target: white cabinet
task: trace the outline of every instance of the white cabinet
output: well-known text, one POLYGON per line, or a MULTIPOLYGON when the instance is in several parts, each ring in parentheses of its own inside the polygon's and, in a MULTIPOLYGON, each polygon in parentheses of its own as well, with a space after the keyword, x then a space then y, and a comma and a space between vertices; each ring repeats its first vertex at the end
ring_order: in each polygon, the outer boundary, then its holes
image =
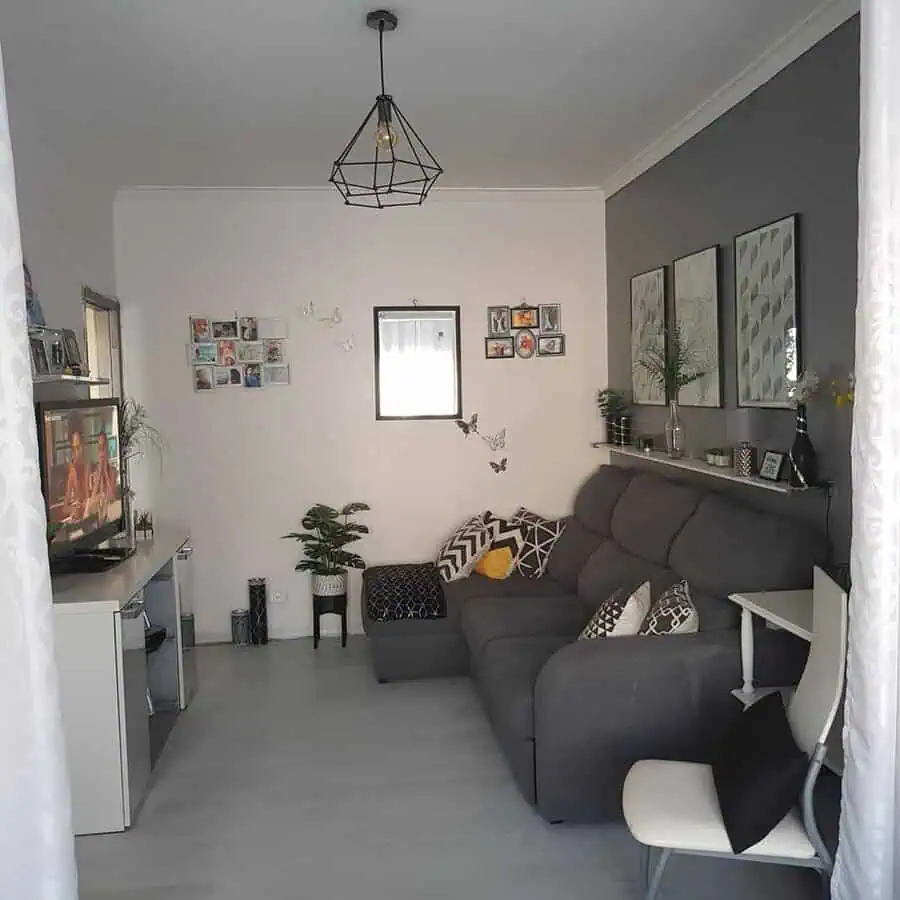
POLYGON ((137 554, 102 574, 64 576, 53 581, 55 654, 59 674, 62 715, 72 793, 74 829, 77 835, 121 831, 130 826, 147 792, 151 769, 186 701, 180 625, 180 600, 176 554, 185 537, 180 531, 158 530, 154 541, 138 545, 137 554), (166 626, 167 638, 160 650, 148 655, 145 646, 145 610, 153 623, 166 626), (151 716, 148 695, 152 696, 156 712, 151 716))

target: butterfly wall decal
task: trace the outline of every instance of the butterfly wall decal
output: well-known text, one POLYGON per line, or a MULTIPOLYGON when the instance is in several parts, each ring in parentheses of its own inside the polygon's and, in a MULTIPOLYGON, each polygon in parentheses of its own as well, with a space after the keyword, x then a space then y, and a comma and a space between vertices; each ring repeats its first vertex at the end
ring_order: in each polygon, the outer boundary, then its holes
POLYGON ((462 431, 467 438, 471 434, 478 434, 478 429, 477 425, 478 421, 478 413, 474 413, 468 421, 461 419, 456 420, 456 424, 462 431))
POLYGON ((310 317, 315 315, 316 311, 314 302, 310 300, 303 306, 302 311, 302 315, 305 317, 310 317))
POLYGON ((344 321, 339 307, 335 307, 334 311, 330 316, 320 317, 319 321, 331 327, 339 325, 344 321))
POLYGON ((491 452, 496 452, 506 448, 506 438, 507 430, 505 427, 495 434, 480 434, 481 439, 487 444, 491 452))
POLYGON ((345 352, 351 352, 355 347, 355 340, 354 335, 350 335, 350 337, 344 341, 339 341, 338 346, 345 352))
POLYGON ((504 457, 498 462, 491 460, 490 465, 495 474, 499 474, 507 470, 507 466, 508 458, 504 457))

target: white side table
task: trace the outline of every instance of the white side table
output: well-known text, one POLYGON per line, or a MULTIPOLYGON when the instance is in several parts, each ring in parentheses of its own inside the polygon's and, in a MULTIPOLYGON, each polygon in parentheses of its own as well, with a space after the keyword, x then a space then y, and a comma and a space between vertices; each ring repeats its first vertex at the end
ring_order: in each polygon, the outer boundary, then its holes
POLYGON ((764 592, 729 595, 729 599, 742 608, 741 631, 741 643, 743 686, 731 692, 743 702, 752 702, 758 695, 753 683, 754 659, 753 615, 757 616, 807 641, 812 642, 813 604, 814 590, 764 592))

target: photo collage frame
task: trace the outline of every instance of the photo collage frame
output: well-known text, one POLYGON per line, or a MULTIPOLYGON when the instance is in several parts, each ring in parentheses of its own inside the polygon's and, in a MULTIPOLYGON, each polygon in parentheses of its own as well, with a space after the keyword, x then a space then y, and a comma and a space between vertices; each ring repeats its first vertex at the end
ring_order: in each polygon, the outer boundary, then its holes
POLYGON ((290 365, 287 354, 288 320, 250 315, 239 315, 223 318, 197 314, 189 316, 189 342, 187 352, 194 390, 198 392, 236 388, 259 389, 271 386, 290 385, 290 365))
POLYGON ((535 356, 544 357, 560 357, 566 354, 565 336, 561 327, 561 304, 544 304, 533 306, 524 303, 516 307, 502 306, 488 306, 487 311, 487 336, 485 340, 485 359, 529 359, 535 356))

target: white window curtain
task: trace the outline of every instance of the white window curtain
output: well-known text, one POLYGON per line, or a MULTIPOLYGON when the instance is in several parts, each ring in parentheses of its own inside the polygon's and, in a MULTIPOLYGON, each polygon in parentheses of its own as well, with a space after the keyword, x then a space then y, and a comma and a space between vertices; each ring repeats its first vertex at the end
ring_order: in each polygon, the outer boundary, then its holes
POLYGON ((45 535, 45 514, 41 498, 26 322, 22 258, 2 62, 0 53, 0 630, 0 878, 0 897, 21 900, 77 900, 77 889, 69 791, 52 640, 51 596, 45 535))
POLYGON ((446 319, 420 316, 410 313, 382 319, 379 324, 380 337, 379 360, 379 387, 381 394, 381 414, 390 416, 451 415, 456 407, 456 371, 455 356, 456 346, 454 320, 450 316, 446 319))
POLYGON ((851 552, 852 588, 844 744, 845 758, 840 839, 832 885, 834 900, 896 900, 900 895, 900 798, 898 724, 900 717, 900 84, 900 2, 896 0, 862 0, 859 274, 855 361, 856 386, 852 448, 853 484, 853 542, 851 552))

